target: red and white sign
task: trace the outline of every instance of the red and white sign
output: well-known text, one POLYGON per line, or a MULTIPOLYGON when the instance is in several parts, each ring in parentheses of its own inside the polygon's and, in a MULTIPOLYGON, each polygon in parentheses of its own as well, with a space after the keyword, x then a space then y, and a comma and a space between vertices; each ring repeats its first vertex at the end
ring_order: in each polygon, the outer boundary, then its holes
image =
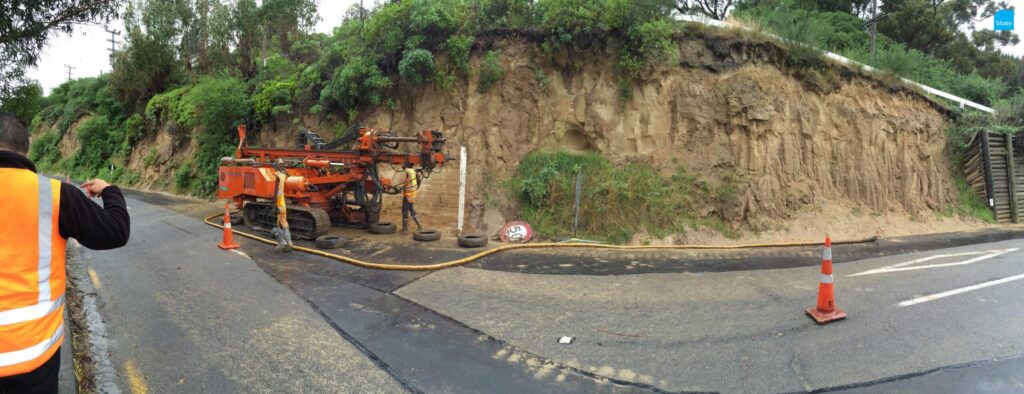
POLYGON ((533 232, 531 226, 527 223, 523 221, 514 221, 506 224, 502 229, 499 236, 502 242, 521 243, 527 242, 532 238, 533 232))

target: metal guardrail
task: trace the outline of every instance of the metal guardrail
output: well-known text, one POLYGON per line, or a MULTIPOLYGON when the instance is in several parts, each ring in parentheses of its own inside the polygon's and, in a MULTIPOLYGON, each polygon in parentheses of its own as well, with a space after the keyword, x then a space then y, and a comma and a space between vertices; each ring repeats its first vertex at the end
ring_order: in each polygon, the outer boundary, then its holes
MULTIPOLYGON (((936 89, 926 85, 901 77, 901 80, 909 85, 917 87, 928 93, 954 102, 959 104, 960 108, 969 107, 988 113, 994 113, 993 109, 964 98, 959 97, 950 93, 936 89)), ((755 31, 745 26, 712 19, 703 16, 691 15, 680 15, 676 18, 681 21, 697 23, 723 28, 736 28, 751 31, 755 31)), ((823 51, 825 57, 833 60, 848 66, 862 68, 869 71, 880 71, 873 67, 831 52, 823 51)), ((781 41, 789 41, 788 39, 769 33, 761 33, 781 41)))

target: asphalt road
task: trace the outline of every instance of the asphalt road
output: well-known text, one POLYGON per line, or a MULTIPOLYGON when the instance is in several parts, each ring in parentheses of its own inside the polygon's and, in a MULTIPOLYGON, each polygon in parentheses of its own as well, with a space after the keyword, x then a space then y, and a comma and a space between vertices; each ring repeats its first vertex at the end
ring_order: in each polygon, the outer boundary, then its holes
MULTIPOLYGON (((188 392, 685 392, 689 391, 786 392, 829 390, 860 392, 1024 392, 1024 279, 1024 241, 1017 239, 856 261, 836 261, 837 304, 849 313, 849 319, 819 327, 802 313, 814 303, 819 275, 813 263, 788 263, 784 269, 750 270, 733 261, 729 270, 699 268, 694 273, 663 259, 655 273, 627 274, 628 269, 603 269, 598 256, 587 263, 583 275, 567 256, 568 272, 546 255, 544 273, 514 268, 535 263, 537 254, 513 255, 469 267, 427 273, 366 270, 310 254, 277 254, 268 246, 241 238, 243 255, 214 248, 221 233, 196 220, 208 211, 183 211, 169 199, 131 194, 128 201, 134 221, 130 246, 110 252, 82 251, 79 255, 86 274, 76 277, 93 286, 109 340, 111 360, 121 391, 188 392), (571 344, 557 344, 559 336, 575 337, 571 344)), ((760 267, 761 261, 751 256, 750 267, 760 267)), ((406 251, 399 245, 386 253, 406 251)))
MULTIPOLYGON (((819 277, 816 267, 750 271, 612 276, 532 275, 464 268, 434 273, 400 289, 397 294, 507 342, 515 347, 562 365, 670 391, 781 392, 844 388, 920 375, 947 366, 1024 355, 1024 241, 1018 240, 836 264, 837 305, 849 313, 849 319, 823 326, 815 326, 802 311, 814 305, 819 277), (921 297, 1006 278, 1012 281, 929 301, 921 297), (850 275, 923 258, 927 259, 884 272, 855 276, 850 275), (577 338, 572 345, 557 345, 554 340, 563 335, 577 338), (1002 252, 994 256, 968 264, 952 265, 1002 252)), ((1019 380, 1010 387, 1024 391, 1019 380)))
POLYGON ((116 368, 117 385, 122 392, 182 392, 403 392, 407 390, 369 357, 343 338, 304 301, 260 270, 244 255, 222 251, 214 246, 219 235, 196 219, 129 197, 127 202, 132 220, 132 232, 129 246, 113 251, 91 251, 77 247, 77 261, 87 274, 75 281, 88 281, 98 297, 97 305, 108 335, 111 364, 116 368))

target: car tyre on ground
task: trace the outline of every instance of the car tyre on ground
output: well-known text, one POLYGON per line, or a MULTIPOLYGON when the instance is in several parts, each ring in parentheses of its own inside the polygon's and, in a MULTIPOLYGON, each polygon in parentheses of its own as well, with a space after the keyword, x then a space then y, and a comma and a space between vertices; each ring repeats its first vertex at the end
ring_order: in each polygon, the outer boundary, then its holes
POLYGON ((339 236, 335 235, 323 235, 315 239, 315 244, 317 248, 324 249, 336 249, 341 247, 346 241, 345 239, 339 236))
POLYGON ((414 232, 412 238, 417 241, 427 242, 436 241, 441 238, 441 234, 439 231, 431 229, 426 229, 424 230, 419 230, 414 232))
POLYGON ((373 234, 394 234, 397 228, 395 224, 388 222, 379 222, 369 225, 368 231, 373 234))
POLYGON ((238 225, 243 224, 244 221, 242 213, 239 209, 235 211, 231 211, 229 215, 230 223, 234 226, 238 225))
POLYGON ((469 248, 482 247, 486 245, 488 240, 484 235, 470 233, 458 237, 458 245, 462 247, 469 248))

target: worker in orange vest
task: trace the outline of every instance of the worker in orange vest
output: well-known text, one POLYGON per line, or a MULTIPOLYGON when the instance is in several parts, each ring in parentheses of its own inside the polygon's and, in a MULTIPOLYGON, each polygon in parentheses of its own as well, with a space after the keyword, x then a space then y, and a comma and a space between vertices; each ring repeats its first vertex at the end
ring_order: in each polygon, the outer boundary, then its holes
POLYGON ((278 159, 275 167, 275 193, 274 197, 275 203, 275 209, 277 213, 277 226, 270 232, 278 241, 275 249, 280 252, 289 252, 293 250, 293 245, 287 220, 287 212, 285 194, 285 186, 287 179, 287 174, 282 168, 283 163, 281 159, 278 159))
POLYGON ((34 163, 25 156, 29 146, 28 132, 12 114, 0 112, 0 185, 5 186, 0 193, 0 217, 5 225, 0 226, 0 393, 57 393, 60 364, 60 346, 70 327, 64 321, 66 276, 65 265, 66 240, 73 237, 83 246, 93 249, 110 249, 125 246, 129 237, 129 217, 123 195, 118 188, 98 179, 88 181, 81 185, 89 197, 70 184, 37 174, 34 163), (90 197, 102 197, 103 208, 93 202, 90 197))
POLYGON ((419 177, 410 161, 404 164, 404 180, 403 184, 402 224, 401 234, 408 234, 408 216, 411 215, 416 225, 418 231, 422 229, 414 207, 414 203, 419 187, 419 177))

